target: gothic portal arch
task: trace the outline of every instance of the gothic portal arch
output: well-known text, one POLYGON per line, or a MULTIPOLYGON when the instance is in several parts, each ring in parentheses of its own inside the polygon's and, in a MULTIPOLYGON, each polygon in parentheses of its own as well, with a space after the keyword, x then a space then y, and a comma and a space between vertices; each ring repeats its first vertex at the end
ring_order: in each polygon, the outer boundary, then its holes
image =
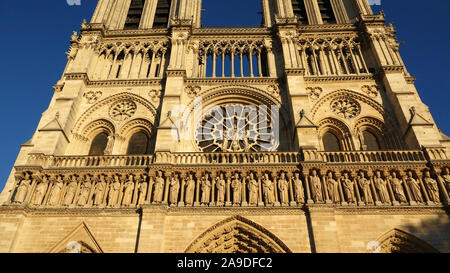
POLYGON ((440 252, 424 241, 420 239, 413 235, 398 229, 394 229, 381 236, 377 241, 380 246, 380 252, 383 253, 438 253, 440 252))
POLYGON ((210 228, 192 242, 186 250, 185 253, 292 253, 284 243, 268 230, 257 224, 247 219, 240 216, 234 216, 220 222, 210 228))

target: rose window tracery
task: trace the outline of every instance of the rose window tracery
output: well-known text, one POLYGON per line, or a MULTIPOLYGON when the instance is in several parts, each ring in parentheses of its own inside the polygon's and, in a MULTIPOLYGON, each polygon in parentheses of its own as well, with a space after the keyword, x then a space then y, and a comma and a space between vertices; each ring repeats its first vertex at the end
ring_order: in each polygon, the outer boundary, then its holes
POLYGON ((109 112, 111 117, 115 120, 120 121, 124 121, 130 118, 135 114, 137 107, 135 103, 131 100, 122 100, 112 105, 109 112))
POLYGON ((356 117, 361 113, 361 107, 359 103, 355 100, 350 98, 339 98, 333 101, 332 101, 330 106, 333 113, 340 117, 344 118, 349 119, 356 117))
POLYGON ((201 122, 195 131, 195 141, 199 149, 204 152, 245 152, 276 151, 279 145, 279 142, 275 131, 278 126, 274 126, 273 122, 278 120, 271 121, 272 117, 270 108, 263 106, 258 107, 253 105, 226 105, 211 109, 205 113, 201 122))

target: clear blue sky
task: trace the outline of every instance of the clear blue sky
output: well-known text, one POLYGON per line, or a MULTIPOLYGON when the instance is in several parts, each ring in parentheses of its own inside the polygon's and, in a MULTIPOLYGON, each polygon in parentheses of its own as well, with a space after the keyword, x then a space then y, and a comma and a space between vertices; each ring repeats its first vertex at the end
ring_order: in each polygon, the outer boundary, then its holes
MULTIPOLYGON (((65 0, 22 1, 12 0, 0 0, 0 17, 3 23, 2 40, 0 44, 1 59, 0 68, 1 89, 0 96, 0 123, 3 127, 3 131, 0 135, 2 146, 0 161, 0 190, 4 187, 21 145, 30 139, 40 119, 42 113, 48 106, 53 93, 52 87, 59 79, 67 61, 64 53, 68 50, 70 37, 74 29, 78 31, 83 18, 89 21, 96 5, 97 0, 81 0, 81 6, 69 6, 65 0)), ((387 16, 388 22, 393 22, 398 31, 399 40, 407 42, 401 46, 401 52, 410 73, 417 78, 416 84, 422 99, 431 109, 432 114, 443 131, 450 135, 449 107, 450 99, 450 50, 446 47, 450 43, 449 26, 450 0, 434 0, 425 2, 421 0, 381 0, 382 7, 375 7, 375 10, 383 9, 387 16)), ((262 17, 257 12, 261 11, 260 0, 204 0, 203 26, 259 26, 262 17)))

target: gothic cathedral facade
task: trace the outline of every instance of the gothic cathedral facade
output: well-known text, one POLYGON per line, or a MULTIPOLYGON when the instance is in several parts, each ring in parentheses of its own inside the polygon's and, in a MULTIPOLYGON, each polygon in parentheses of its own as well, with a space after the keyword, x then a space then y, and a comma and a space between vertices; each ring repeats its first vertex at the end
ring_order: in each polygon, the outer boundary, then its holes
POLYGON ((83 21, 80 32, 72 34, 67 65, 61 78, 54 87, 54 95, 32 138, 23 145, 0 198, 0 252, 67 252, 77 248, 83 252, 181 252, 250 253, 367 252, 450 252, 450 172, 450 139, 441 132, 419 94, 402 60, 394 26, 387 25, 383 13, 374 14, 367 0, 262 0, 262 25, 254 28, 203 28, 201 22, 202 0, 99 0, 90 22, 83 21))

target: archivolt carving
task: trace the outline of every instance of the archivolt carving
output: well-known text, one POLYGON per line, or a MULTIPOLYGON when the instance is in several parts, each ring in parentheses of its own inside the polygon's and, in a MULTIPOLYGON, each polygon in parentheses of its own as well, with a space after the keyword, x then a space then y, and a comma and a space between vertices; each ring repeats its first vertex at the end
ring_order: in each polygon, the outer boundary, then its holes
POLYGON ((349 134, 350 132, 349 128, 342 122, 336 119, 332 118, 328 118, 324 119, 318 123, 319 131, 319 135, 322 136, 329 130, 327 129, 333 128, 335 131, 340 133, 340 135, 344 136, 345 134, 349 134))
MULTIPOLYGON (((137 95, 128 92, 124 92, 107 98, 99 102, 92 106, 85 112, 81 116, 76 123, 72 132, 77 134, 83 126, 83 125, 92 120, 96 118, 94 114, 99 110, 99 112, 108 111, 110 106, 116 102, 125 101, 131 101, 137 105, 141 105, 150 113, 144 113, 151 123, 156 115, 156 110, 154 106, 145 99, 137 95), (105 107, 107 109, 101 109, 105 107)), ((97 118, 104 118, 104 114, 100 113, 97 118)), ((135 113, 136 117, 139 118, 139 113, 135 113)))
POLYGON ((434 248, 427 243, 420 239, 414 236, 398 229, 394 229, 384 235, 377 240, 380 245, 382 253, 439 253, 439 251, 434 248))
POLYGON ((360 128, 364 126, 373 127, 377 129, 380 132, 384 131, 386 127, 384 123, 384 122, 372 117, 362 117, 356 122, 354 127, 355 129, 360 128))
POLYGON ((249 220, 239 216, 235 216, 220 222, 209 229, 200 236, 186 249, 185 253, 289 253, 291 252, 288 247, 269 231, 257 224, 249 220))
MULTIPOLYGON (((249 86, 243 85, 230 85, 226 86, 222 86, 210 89, 202 95, 203 103, 217 100, 217 98, 223 97, 231 102, 235 103, 237 102, 232 100, 237 98, 234 97, 230 97, 230 95, 234 95, 240 97, 240 98, 256 105, 276 105, 280 106, 281 102, 279 98, 268 92, 261 89, 249 86)), ((189 104, 192 106, 194 102, 193 101, 189 104)))
POLYGON ((92 122, 85 127, 82 132, 82 136, 88 136, 93 132, 97 130, 105 130, 108 134, 109 135, 114 135, 115 133, 115 128, 113 124, 109 121, 105 119, 101 119, 92 122))
POLYGON ((148 133, 149 136, 152 130, 153 126, 153 124, 152 123, 144 119, 135 119, 128 122, 123 126, 121 128, 119 132, 120 136, 127 138, 128 135, 132 134, 136 130, 142 129, 148 133))
POLYGON ((321 106, 330 101, 332 101, 341 98, 346 98, 356 100, 356 101, 364 103, 372 107, 384 117, 385 113, 383 106, 379 103, 372 99, 366 96, 360 94, 354 91, 342 89, 343 90, 338 90, 331 93, 325 96, 316 103, 311 112, 312 114, 311 115, 313 120, 318 112, 318 111, 321 107, 321 106))

